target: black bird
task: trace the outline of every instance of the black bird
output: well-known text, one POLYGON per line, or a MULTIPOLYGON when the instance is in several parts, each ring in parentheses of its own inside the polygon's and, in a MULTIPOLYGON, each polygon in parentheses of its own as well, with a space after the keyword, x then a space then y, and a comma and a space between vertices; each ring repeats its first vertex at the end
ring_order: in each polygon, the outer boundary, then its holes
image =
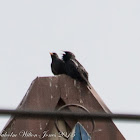
POLYGON ((85 69, 78 61, 77 59, 76 61, 75 55, 71 52, 67 51, 63 51, 66 53, 64 54, 63 54, 62 58, 65 63, 65 70, 67 75, 73 78, 78 80, 79 81, 83 82, 90 87, 90 84, 88 80, 88 73, 85 69))
POLYGON ((54 75, 65 74, 65 62, 59 58, 57 54, 55 53, 50 53, 52 59, 51 68, 52 72, 54 75))

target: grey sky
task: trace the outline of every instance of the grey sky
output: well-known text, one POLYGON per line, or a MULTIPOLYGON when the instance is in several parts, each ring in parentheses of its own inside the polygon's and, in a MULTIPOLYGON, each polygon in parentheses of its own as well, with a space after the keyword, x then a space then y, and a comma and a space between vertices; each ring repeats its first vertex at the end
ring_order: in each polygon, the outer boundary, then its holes
MULTIPOLYGON (((22 1, 16 0, 7 0, 3 1, 0 1, 0 62, 1 66, 0 79, 1 89, 0 100, 0 108, 16 108, 24 96, 32 81, 38 76, 52 76, 50 66, 51 60, 49 52, 54 51, 58 52, 61 56, 61 50, 71 50, 89 73, 89 78, 92 85, 112 112, 135 113, 140 113, 140 84, 140 54, 140 1, 136 0, 125 0, 121 1, 109 0, 104 1, 104 0, 85 1, 81 0, 71 1, 62 0, 56 1, 48 1, 26 0, 22 1)), ((139 140, 140 123, 132 122, 118 122, 114 122, 127 140, 139 140)), ((0 120, 0 129, 3 128, 8 119, 1 117, 0 120)))

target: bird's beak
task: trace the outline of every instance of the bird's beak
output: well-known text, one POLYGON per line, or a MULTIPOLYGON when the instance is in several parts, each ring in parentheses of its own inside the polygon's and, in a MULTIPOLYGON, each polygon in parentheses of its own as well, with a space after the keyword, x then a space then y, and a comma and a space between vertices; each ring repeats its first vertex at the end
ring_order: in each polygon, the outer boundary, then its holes
POLYGON ((52 55, 54 54, 50 52, 50 55, 52 55))

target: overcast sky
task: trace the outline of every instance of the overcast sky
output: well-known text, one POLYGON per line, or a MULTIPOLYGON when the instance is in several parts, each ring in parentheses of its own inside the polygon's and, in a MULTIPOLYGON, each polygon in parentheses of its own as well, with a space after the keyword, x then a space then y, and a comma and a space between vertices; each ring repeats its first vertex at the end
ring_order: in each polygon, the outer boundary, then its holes
MULTIPOLYGON (((136 0, 96 0, 92 1, 74 0, 69 1, 63 0, 45 1, 47 0, 26 0, 22 1, 16 0, 5 0, 0 2, 0 63, 1 67, 0 74, 0 108, 15 109, 21 101, 33 80, 38 76, 53 76, 50 67, 51 60, 49 52, 56 51, 61 57, 61 50, 68 50, 73 52, 78 60, 79 60, 89 73, 89 80, 92 85, 108 107, 113 113, 140 113, 140 1, 136 0)), ((140 134, 140 122, 122 122, 114 121, 118 128, 127 140, 139 140, 140 134)), ((7 117, 0 117, 0 130, 2 130, 8 119, 7 117)))

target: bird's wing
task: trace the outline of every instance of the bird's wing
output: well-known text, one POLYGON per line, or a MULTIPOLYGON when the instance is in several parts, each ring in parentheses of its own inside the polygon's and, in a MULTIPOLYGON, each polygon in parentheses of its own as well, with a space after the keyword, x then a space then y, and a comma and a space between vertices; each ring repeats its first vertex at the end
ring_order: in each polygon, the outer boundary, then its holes
POLYGON ((78 60, 71 59, 69 62, 69 64, 71 69, 70 72, 71 70, 73 74, 74 72, 78 79, 79 79, 83 80, 87 82, 88 80, 88 76, 85 70, 81 64, 76 61, 78 60), (79 64, 80 64, 80 65, 79 66, 79 64))
POLYGON ((74 59, 75 63, 77 63, 77 64, 80 68, 83 74, 88 81, 88 73, 82 65, 76 60, 75 61, 74 59))
POLYGON ((67 74, 73 78, 86 83, 86 85, 88 85, 89 89, 91 85, 88 80, 88 74, 81 64, 79 66, 79 62, 78 64, 77 61, 74 59, 70 59, 66 64, 66 68, 67 74))
POLYGON ((67 68, 68 72, 68 73, 73 74, 75 74, 75 76, 79 76, 78 65, 75 61, 71 59, 71 61, 70 59, 67 63, 67 66, 68 70, 67 68))

